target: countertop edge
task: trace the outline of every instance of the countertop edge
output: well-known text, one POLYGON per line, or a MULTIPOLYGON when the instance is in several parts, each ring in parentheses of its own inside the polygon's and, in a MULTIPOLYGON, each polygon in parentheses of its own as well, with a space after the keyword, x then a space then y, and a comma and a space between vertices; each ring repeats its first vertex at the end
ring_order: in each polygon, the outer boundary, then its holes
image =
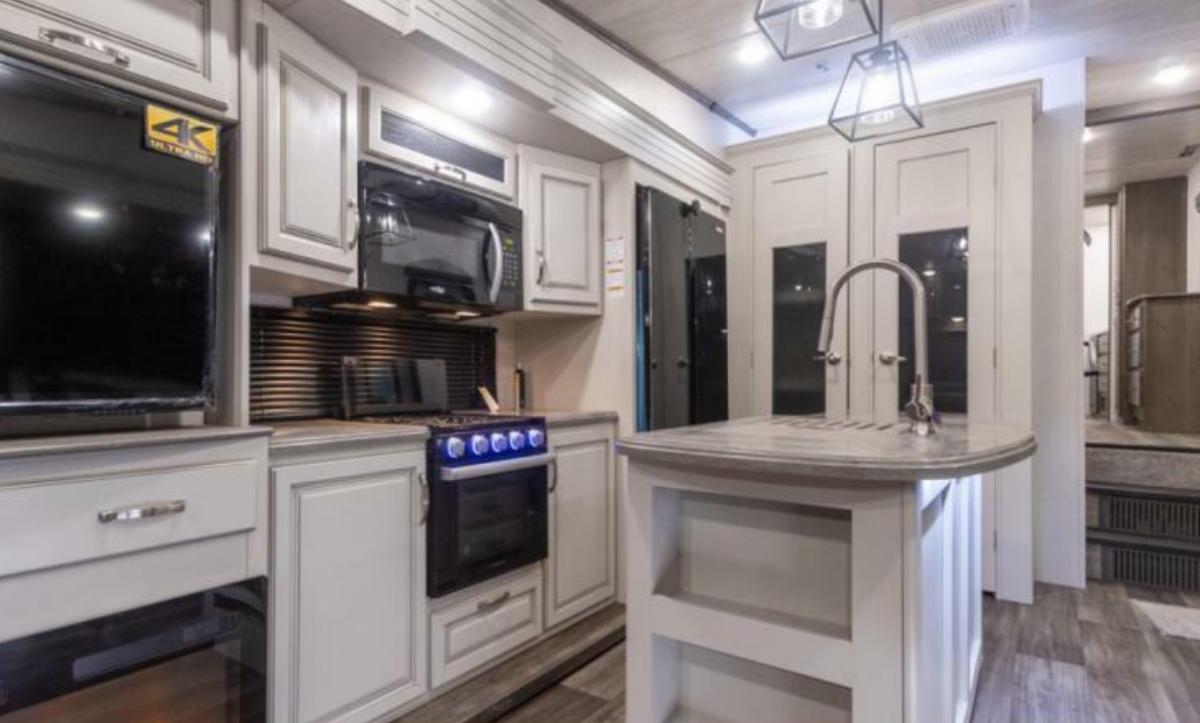
POLYGON ((1017 442, 999 447, 984 453, 949 456, 934 462, 903 464, 893 459, 869 458, 850 464, 843 461, 754 454, 709 453, 699 449, 632 441, 628 438, 616 440, 617 453, 631 459, 682 466, 736 471, 740 473, 755 472, 778 476, 812 479, 900 483, 931 479, 946 479, 964 477, 999 469, 1031 457, 1037 450, 1036 437, 1031 434, 1017 442))
POLYGON ((220 441, 266 437, 271 434, 271 428, 266 426, 230 426, 206 425, 193 427, 178 427, 158 429, 84 434, 56 435, 0 440, 0 460, 18 459, 70 453, 101 452, 199 442, 220 441))

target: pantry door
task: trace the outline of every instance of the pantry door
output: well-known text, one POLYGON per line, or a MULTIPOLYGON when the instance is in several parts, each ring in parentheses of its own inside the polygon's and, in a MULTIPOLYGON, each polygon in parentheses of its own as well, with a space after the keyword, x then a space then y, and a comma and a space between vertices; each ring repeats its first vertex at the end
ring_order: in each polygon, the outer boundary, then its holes
POLYGON ((817 358, 818 337, 827 292, 835 277, 847 266, 849 251, 848 226, 849 201, 848 177, 849 155, 843 149, 755 169, 754 182, 753 252, 754 256, 754 346, 752 358, 755 414, 824 414, 833 419, 846 419, 848 387, 846 343, 849 316, 844 299, 832 347, 840 352, 840 362, 828 363, 817 358))
MULTIPOLYGON (((997 227, 995 125, 982 126, 875 146, 874 152, 874 248, 876 257, 897 259, 916 270, 924 284, 927 307, 929 381, 932 385, 934 406, 944 417, 965 416, 975 423, 996 420, 996 347, 999 300, 997 293, 997 227)), ((894 274, 875 273, 872 369, 874 418, 878 423, 900 419, 914 380, 915 360, 911 292, 894 274)), ((994 556, 991 546, 994 512, 994 485, 990 474, 984 480, 984 562, 982 574, 985 589, 994 589, 994 556)))

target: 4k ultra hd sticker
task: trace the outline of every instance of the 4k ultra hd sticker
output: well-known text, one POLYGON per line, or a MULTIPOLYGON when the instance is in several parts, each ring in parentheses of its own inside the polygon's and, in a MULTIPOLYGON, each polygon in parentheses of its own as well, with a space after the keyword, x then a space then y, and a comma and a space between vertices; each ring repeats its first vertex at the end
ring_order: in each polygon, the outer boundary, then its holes
POLYGON ((145 115, 145 141, 148 149, 182 158, 186 160, 204 165, 211 165, 217 157, 219 127, 211 122, 183 114, 173 110, 154 105, 147 105, 145 115))

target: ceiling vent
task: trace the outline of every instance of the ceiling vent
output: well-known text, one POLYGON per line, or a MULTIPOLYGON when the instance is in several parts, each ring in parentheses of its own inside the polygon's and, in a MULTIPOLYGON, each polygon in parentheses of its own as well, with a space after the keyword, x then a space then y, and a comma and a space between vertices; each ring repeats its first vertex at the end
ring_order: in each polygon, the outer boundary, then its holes
POLYGON ((922 60, 929 60, 970 51, 988 44, 1018 36, 1030 27, 1030 0, 969 0, 898 22, 892 29, 892 33, 913 55, 922 60))

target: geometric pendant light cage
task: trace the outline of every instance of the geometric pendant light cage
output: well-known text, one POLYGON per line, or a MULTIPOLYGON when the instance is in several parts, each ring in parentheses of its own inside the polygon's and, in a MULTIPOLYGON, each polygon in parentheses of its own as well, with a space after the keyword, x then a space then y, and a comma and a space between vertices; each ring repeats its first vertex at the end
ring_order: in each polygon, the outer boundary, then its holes
POLYGON ((787 60, 822 51, 841 45, 862 40, 880 34, 880 0, 759 0, 754 19, 782 59, 787 60))
POLYGON ((922 128, 924 124, 909 57, 897 42, 891 41, 853 55, 829 117, 829 125, 851 142, 922 128))

